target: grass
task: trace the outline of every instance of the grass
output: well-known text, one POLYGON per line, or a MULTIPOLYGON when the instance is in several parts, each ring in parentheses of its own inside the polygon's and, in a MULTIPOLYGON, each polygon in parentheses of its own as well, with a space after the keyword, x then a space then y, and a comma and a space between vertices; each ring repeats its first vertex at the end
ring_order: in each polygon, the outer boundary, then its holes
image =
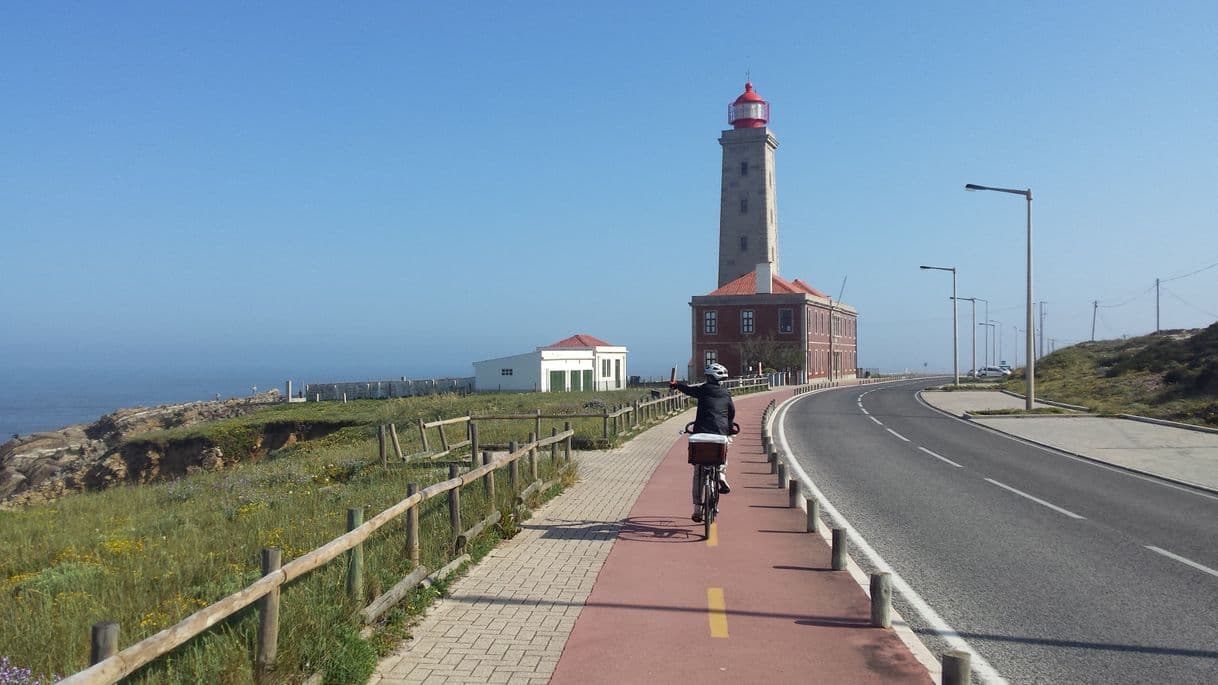
MULTIPOLYGON (((1101 414, 1132 414, 1201 425, 1218 426, 1218 323, 1193 334, 1176 331, 1121 340, 1086 342, 1058 350, 1038 361, 1036 368, 1037 396, 1086 407, 1101 414)), ((1021 369, 1002 385, 1020 394, 1026 391, 1021 369)))
MULTIPOLYGON (((423 419, 495 412, 577 410, 593 396, 546 394, 420 398, 281 406, 215 424, 170 430, 136 439, 166 442, 257 434, 281 422, 330 422, 344 427, 320 439, 295 444, 217 472, 197 473, 172 481, 79 494, 45 505, 0 514, 0 655, 36 674, 69 674, 87 666, 90 624, 112 619, 121 623, 120 646, 129 646, 258 579, 260 548, 281 548, 284 564, 344 533, 347 507, 363 507, 367 518, 404 498, 408 482, 424 486, 447 478, 447 466, 423 462, 380 468, 374 424, 394 420, 401 426, 423 419)), ((364 545, 366 597, 354 602, 344 598, 345 561, 338 559, 283 588, 277 678, 286 683, 323 669, 328 683, 363 683, 384 648, 408 630, 409 617, 419 612, 436 590, 419 591, 397 609, 371 640, 360 639, 356 611, 409 572, 403 521, 380 528, 364 545)), ((252 683, 256 614, 251 606, 131 676, 133 683, 252 683)), ((434 571, 454 556, 445 497, 428 500, 420 509, 421 563, 434 571)), ((481 484, 472 484, 461 492, 462 524, 466 528, 496 509, 507 513, 512 499, 506 467, 497 472, 497 502, 488 502, 481 484)), ((532 421, 479 422, 481 442, 526 441, 532 421)), ((472 545, 471 554, 484 554, 500 535, 512 535, 518 522, 509 520, 472 545)), ((580 440, 592 445, 602 436, 600 418, 574 421, 580 440)), ((575 476, 556 472, 545 450, 538 464, 541 480, 559 478, 568 485, 575 476)), ((419 450, 416 431, 398 430, 406 453, 419 450)), ((637 392, 596 395, 611 405, 640 397, 637 392)), ((543 434, 561 425, 561 421, 543 421, 543 434)), ((626 441, 635 431, 625 431, 611 440, 626 441)), ((521 463, 522 482, 527 480, 528 467, 521 463)), ((558 487, 535 498, 554 496, 558 487)))

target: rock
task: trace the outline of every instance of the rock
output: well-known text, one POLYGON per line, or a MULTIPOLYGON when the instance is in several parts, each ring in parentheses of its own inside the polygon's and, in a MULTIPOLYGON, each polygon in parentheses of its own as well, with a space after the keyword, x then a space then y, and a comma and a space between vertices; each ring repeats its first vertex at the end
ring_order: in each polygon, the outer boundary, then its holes
POLYGON ((0 469, 0 501, 20 491, 27 480, 26 476, 14 469, 5 467, 7 468, 0 469))

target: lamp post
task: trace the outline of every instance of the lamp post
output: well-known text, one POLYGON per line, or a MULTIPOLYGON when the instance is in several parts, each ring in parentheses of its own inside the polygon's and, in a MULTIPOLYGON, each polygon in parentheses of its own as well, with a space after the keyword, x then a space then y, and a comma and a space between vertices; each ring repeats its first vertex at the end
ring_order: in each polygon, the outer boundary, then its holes
POLYGON ((986 352, 987 356, 986 365, 988 367, 992 365, 989 359, 989 355, 992 348, 992 344, 990 336, 995 326, 994 322, 986 322, 984 323, 979 323, 978 326, 987 327, 986 336, 986 343, 987 348, 986 352))
POLYGON ((942 267, 922 265, 919 269, 926 270, 935 270, 950 271, 952 275, 952 296, 953 316, 952 321, 953 325, 952 329, 954 384, 959 386, 958 351, 958 324, 957 309, 956 267, 942 267))
POLYGON ((996 324, 996 330, 995 341, 996 347, 994 361, 994 366, 999 366, 1002 361, 1002 326, 1000 321, 992 320, 990 322, 996 324))
POLYGON ((1032 238, 1032 193, 1030 189, 1021 190, 990 187, 973 184, 965 184, 965 191, 993 191, 1024 196, 1026 200, 1026 261, 1027 265, 1026 274, 1026 320, 1025 324, 1028 331, 1026 337, 1026 351, 1027 363, 1025 371, 1027 388, 1025 402, 1025 409, 1030 410, 1034 407, 1035 362, 1034 338, 1032 332, 1033 326, 1033 287, 1032 283, 1033 267, 1032 238))
POLYGON ((975 332, 977 327, 976 322, 975 312, 976 303, 980 298, 971 297, 967 298, 955 298, 960 301, 970 301, 972 310, 972 314, 971 318, 972 324, 972 372, 974 379, 976 376, 977 367, 976 364, 976 337, 975 332))

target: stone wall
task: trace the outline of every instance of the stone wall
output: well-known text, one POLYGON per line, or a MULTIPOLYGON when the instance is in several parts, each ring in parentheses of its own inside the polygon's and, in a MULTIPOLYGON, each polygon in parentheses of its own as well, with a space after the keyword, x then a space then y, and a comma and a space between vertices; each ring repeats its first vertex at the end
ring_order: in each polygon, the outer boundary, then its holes
POLYGON ((445 393, 472 393, 474 389, 474 377, 416 380, 393 380, 306 384, 304 394, 306 401, 329 401, 347 399, 383 399, 445 393))

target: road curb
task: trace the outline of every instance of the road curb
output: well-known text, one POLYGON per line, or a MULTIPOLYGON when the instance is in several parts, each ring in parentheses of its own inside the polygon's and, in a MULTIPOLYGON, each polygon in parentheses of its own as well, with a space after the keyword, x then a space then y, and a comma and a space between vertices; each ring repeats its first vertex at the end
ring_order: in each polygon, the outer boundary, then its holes
MULTIPOLYGON (((1218 495, 1218 489, 1196 483, 1106 461, 1102 459, 1064 449, 1050 444, 1011 434, 994 427, 978 423, 971 418, 967 419, 933 405, 922 398, 922 394, 920 390, 915 396, 923 405, 946 416, 1011 439, 1048 450, 1130 473, 1148 477, 1165 482, 1218 495)), ((1096 415, 1088 415, 1094 418, 1115 418, 1096 415)), ((1080 418, 1081 416, 1067 416, 1064 418, 1080 418)), ((994 418, 992 415, 977 418, 994 418)), ((1028 418, 1044 418, 1037 416, 1031 416, 1028 418)), ((1061 417, 1061 415, 1049 415, 1048 416, 1061 417)), ((1151 423, 1158 422, 1151 419, 1151 423)))

